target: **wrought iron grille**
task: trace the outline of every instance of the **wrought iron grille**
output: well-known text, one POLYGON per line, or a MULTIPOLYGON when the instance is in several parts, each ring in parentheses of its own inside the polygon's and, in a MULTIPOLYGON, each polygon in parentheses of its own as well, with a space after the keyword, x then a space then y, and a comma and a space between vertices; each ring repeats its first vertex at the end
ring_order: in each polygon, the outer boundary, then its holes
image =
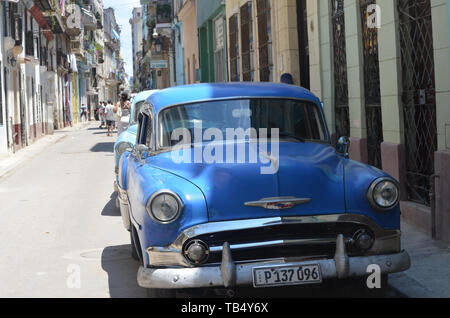
POLYGON ((344 0, 331 0, 332 4, 333 45, 334 49, 334 75, 335 97, 335 117, 337 138, 344 136, 350 136, 349 104, 348 103, 348 82, 347 71, 346 48, 345 27, 344 4, 344 0))
POLYGON ((271 13, 270 0, 257 0, 257 17, 258 27, 259 49, 260 78, 260 81, 267 82, 271 80, 271 69, 272 65, 271 60, 272 59, 271 52, 272 47, 271 40, 271 13))
POLYGON ((430 0, 399 0, 398 4, 402 68, 402 84, 403 89, 402 96, 404 119, 406 162, 406 182, 409 200, 424 204, 429 206, 430 177, 434 172, 434 153, 437 149, 436 103, 434 61, 434 57, 432 29, 431 6, 430 0))
POLYGON ((239 60, 239 42, 238 35, 239 37, 238 30, 238 18, 237 14, 229 18, 229 26, 230 32, 229 36, 230 42, 230 49, 229 47, 230 53, 230 81, 240 81, 239 60))
POLYGON ((252 81, 251 75, 251 71, 250 44, 251 20, 251 7, 250 3, 247 3, 242 6, 240 10, 241 26, 241 36, 242 58, 242 71, 243 81, 252 81))
POLYGON ((364 72, 365 105, 367 132, 368 160, 370 165, 380 168, 382 167, 381 156, 381 144, 383 141, 383 132, 381 110, 380 75, 379 70, 378 39, 378 29, 368 26, 369 16, 375 12, 368 12, 368 6, 376 3, 376 0, 360 0, 363 43, 364 72))

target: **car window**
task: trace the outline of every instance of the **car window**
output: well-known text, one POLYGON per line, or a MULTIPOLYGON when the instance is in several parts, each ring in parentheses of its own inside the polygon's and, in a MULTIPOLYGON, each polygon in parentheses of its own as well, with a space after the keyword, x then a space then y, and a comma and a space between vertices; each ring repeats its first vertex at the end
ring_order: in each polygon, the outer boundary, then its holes
POLYGON ((137 123, 138 116, 142 107, 145 103, 145 101, 143 101, 135 103, 133 110, 132 116, 131 119, 131 123, 132 125, 137 123))
POLYGON ((153 131, 152 118, 150 117, 148 117, 146 122, 145 133, 145 145, 151 149, 153 149, 153 143, 154 145, 153 138, 153 131))
POLYGON ((267 129, 270 135, 271 129, 278 129, 280 140, 322 142, 328 142, 328 137, 322 115, 317 105, 311 102, 285 99, 242 99, 236 100, 215 101, 184 105, 169 108, 160 112, 159 122, 160 146, 164 148, 171 147, 178 143, 178 138, 172 138, 178 128, 188 130, 194 143, 194 129, 201 127, 203 133, 210 128, 221 130, 224 141, 227 136, 227 129, 246 129, 253 128, 258 132, 262 129, 267 129))

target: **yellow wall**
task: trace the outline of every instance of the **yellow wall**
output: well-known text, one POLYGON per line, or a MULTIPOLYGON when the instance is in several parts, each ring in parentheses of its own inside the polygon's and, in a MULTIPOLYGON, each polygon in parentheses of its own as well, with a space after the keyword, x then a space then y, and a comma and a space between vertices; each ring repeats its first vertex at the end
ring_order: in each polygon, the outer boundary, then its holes
POLYGON ((185 73, 186 84, 198 83, 198 81, 195 81, 195 70, 199 68, 198 34, 197 23, 196 4, 196 0, 188 0, 178 14, 179 19, 183 24, 183 54, 185 73))
MULTIPOLYGON (((293 75, 295 84, 300 85, 299 47, 297 25, 297 11, 296 0, 271 0, 272 36, 273 40, 272 45, 273 50, 272 54, 273 58, 273 78, 274 82, 279 82, 280 76, 284 73, 290 73, 293 75)), ((307 2, 310 49, 311 64, 310 68, 311 78, 311 90, 319 96, 321 95, 320 72, 319 47, 318 11, 316 0, 308 0, 307 2)), ((259 63, 257 17, 257 12, 256 1, 252 0, 253 8, 253 26, 255 46, 254 58, 255 64, 255 80, 259 81, 259 63)), ((227 32, 229 37, 229 18, 235 14, 239 14, 240 7, 250 0, 226 0, 227 32)), ((241 33, 239 24, 239 37, 241 33)), ((242 77, 242 64, 241 66, 241 79, 242 77)))

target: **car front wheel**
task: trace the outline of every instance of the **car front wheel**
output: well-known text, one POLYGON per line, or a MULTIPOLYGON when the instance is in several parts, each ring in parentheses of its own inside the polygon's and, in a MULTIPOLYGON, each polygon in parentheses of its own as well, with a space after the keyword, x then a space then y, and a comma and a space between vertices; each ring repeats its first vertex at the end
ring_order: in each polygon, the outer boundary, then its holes
POLYGON ((134 226, 131 226, 130 236, 131 246, 131 255, 134 260, 138 261, 142 264, 143 264, 141 252, 140 254, 140 246, 139 239, 137 236, 136 230, 135 230, 134 226))

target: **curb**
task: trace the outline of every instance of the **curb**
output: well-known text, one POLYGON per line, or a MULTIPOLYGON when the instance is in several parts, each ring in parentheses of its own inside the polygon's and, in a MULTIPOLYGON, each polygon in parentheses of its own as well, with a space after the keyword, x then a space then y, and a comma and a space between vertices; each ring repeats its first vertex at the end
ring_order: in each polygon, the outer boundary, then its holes
POLYGON ((398 273, 396 274, 392 274, 389 278, 389 287, 404 298, 434 298, 433 292, 429 290, 424 286, 423 286, 417 281, 408 275, 404 273, 398 273))

